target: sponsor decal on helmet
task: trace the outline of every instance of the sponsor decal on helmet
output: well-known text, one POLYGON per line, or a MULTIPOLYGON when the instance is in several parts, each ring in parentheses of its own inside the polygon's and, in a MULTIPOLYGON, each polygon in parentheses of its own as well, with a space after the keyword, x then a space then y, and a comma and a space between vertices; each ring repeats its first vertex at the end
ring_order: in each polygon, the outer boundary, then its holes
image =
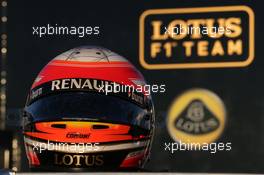
POLYGON ((31 104, 34 101, 46 95, 58 92, 76 91, 89 92, 95 92, 106 95, 112 95, 121 97, 131 101, 143 107, 146 105, 147 99, 148 98, 144 98, 144 94, 142 92, 138 92, 136 88, 136 91, 133 85, 124 85, 114 82, 110 81, 93 79, 87 78, 72 78, 70 79, 63 79, 53 80, 42 84, 42 85, 38 86, 31 90, 27 104, 31 104), (120 91, 118 88, 122 87, 125 86, 124 90, 120 91))
POLYGON ((54 164, 57 165, 74 166, 78 167, 79 166, 89 166, 87 167, 94 166, 101 166, 104 164, 103 155, 83 155, 77 154, 73 155, 69 154, 61 154, 55 153, 54 156, 54 164))
POLYGON ((88 134, 84 134, 76 132, 70 132, 66 134, 66 138, 89 138, 90 137, 90 133, 88 134))
POLYGON ((169 110, 167 121, 167 126, 170 136, 176 141, 180 141, 186 143, 210 143, 216 140, 222 133, 225 125, 226 115, 225 107, 223 103, 219 97, 214 93, 208 90, 204 89, 192 89, 185 92, 176 99, 171 106, 169 110))

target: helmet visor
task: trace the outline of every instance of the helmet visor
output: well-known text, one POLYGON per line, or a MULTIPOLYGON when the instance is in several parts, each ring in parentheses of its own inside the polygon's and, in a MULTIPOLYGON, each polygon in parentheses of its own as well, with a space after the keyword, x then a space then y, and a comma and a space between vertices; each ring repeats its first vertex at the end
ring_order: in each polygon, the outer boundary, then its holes
POLYGON ((67 92, 63 93, 59 93, 46 96, 39 99, 32 103, 28 106, 26 106, 25 111, 31 115, 33 122, 43 121, 64 120, 81 120, 100 121, 133 125, 141 127, 146 129, 150 129, 150 119, 147 110, 131 102, 121 98, 113 96, 89 92, 67 92))

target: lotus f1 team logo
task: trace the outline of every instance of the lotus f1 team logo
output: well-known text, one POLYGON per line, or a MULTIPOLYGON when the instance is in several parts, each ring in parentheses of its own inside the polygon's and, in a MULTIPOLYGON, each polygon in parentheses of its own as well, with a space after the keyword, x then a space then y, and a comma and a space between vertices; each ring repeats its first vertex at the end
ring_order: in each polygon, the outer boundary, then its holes
POLYGON ((244 67, 249 65, 254 60, 254 13, 251 8, 244 6, 224 6, 222 7, 209 7, 189 8, 167 9, 153 9, 144 11, 140 17, 139 56, 139 60, 142 66, 147 69, 172 69, 195 68, 208 68, 231 67, 244 67))

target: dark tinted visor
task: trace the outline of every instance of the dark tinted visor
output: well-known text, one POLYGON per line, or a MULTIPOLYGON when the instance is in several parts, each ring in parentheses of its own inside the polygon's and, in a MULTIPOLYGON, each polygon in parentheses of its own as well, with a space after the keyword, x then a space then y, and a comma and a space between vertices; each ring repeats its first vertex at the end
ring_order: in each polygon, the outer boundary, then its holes
POLYGON ((46 96, 39 99, 29 105, 25 109, 26 112, 29 113, 32 118, 33 122, 41 121, 56 120, 80 120, 101 121, 126 124, 139 126, 146 129, 150 129, 150 118, 146 109, 144 109, 137 105, 128 101, 118 97, 89 92, 66 92, 64 93, 59 93, 46 96))

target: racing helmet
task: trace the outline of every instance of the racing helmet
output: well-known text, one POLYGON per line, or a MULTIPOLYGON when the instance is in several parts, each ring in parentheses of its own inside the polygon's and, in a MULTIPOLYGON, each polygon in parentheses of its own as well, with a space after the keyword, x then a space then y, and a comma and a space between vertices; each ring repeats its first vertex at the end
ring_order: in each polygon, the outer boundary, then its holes
POLYGON ((34 81, 29 93, 25 107, 23 111, 23 131, 25 147, 27 156, 31 170, 48 171, 114 171, 137 170, 141 169, 149 158, 154 129, 154 109, 152 100, 150 94, 143 88, 145 84, 144 78, 138 70, 127 60, 123 57, 105 48, 94 46, 82 46, 65 52, 59 55, 52 60, 43 68, 34 81))

